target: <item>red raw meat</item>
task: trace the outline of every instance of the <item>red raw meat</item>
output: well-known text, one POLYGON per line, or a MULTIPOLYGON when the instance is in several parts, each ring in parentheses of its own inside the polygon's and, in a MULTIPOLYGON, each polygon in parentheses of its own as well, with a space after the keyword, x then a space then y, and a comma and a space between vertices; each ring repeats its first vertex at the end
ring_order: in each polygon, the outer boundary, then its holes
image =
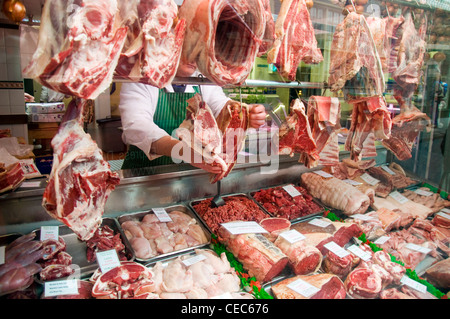
POLYGON ((120 233, 115 234, 113 229, 106 225, 105 225, 98 228, 92 237, 86 243, 87 247, 86 254, 88 262, 92 262, 96 260, 96 251, 104 251, 106 250, 115 249, 118 255, 119 260, 123 261, 127 259, 125 252, 125 247, 120 236, 120 233))
POLYGON ((11 165, 4 170, 6 171, 1 171, 0 174, 0 194, 7 191, 16 189, 25 179, 24 173, 21 166, 19 162, 16 163, 11 165))
POLYGON ((66 277, 74 273, 76 271, 70 266, 57 264, 53 264, 46 267, 40 272, 40 279, 43 281, 49 281, 66 277))
POLYGON ((348 295, 356 299, 372 299, 377 297, 381 291, 382 287, 382 281, 380 277, 372 270, 367 268, 357 268, 349 274, 344 282, 348 295))
POLYGON ((264 12, 266 23, 265 31, 264 34, 262 42, 259 48, 258 57, 259 57, 265 54, 272 46, 275 39, 275 22, 274 22, 270 6, 270 0, 262 0, 262 1, 264 8, 264 12))
POLYGON ((74 98, 70 103, 57 133, 52 140, 52 145, 54 152, 53 165, 48 184, 44 192, 42 203, 49 215, 67 225, 82 240, 87 240, 92 237, 96 229, 100 226, 105 204, 109 195, 120 181, 118 174, 110 170, 110 166, 103 158, 102 153, 89 134, 85 133, 81 124, 83 111, 86 101, 74 98))

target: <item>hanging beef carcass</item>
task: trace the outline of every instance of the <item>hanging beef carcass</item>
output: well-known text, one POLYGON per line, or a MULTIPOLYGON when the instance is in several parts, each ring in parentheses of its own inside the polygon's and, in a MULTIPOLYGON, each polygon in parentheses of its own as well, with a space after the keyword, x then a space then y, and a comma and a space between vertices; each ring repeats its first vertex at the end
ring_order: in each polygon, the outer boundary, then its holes
POLYGON ((264 8, 265 13, 264 11, 266 22, 266 24, 263 39, 261 44, 259 48, 258 57, 262 56, 263 55, 268 52, 268 51, 272 46, 274 42, 275 38, 275 22, 274 22, 270 6, 270 0, 262 0, 264 8))
POLYGON ((300 62, 303 61, 308 64, 316 64, 324 60, 321 52, 317 45, 317 41, 315 35, 314 30, 306 4, 305 0, 283 0, 281 6, 280 10, 275 23, 275 40, 272 47, 269 51, 267 55, 268 62, 274 64, 278 69, 280 75, 291 80, 295 79, 297 68, 300 62))
POLYGON ((222 109, 216 120, 208 105, 204 102, 198 93, 193 98, 189 99, 187 109, 186 118, 176 131, 177 137, 196 153, 193 160, 201 161, 205 164, 212 165, 221 165, 223 173, 212 175, 210 181, 214 183, 227 176, 234 166, 236 162, 238 154, 242 149, 245 143, 246 133, 249 123, 248 105, 230 100, 222 109))
POLYGON ((333 92, 338 92, 341 88, 345 90, 348 95, 361 97, 380 96, 385 92, 384 76, 379 56, 367 22, 364 16, 351 11, 342 22, 336 27, 331 46, 328 84, 333 92))
POLYGON ((238 85, 243 84, 252 69, 256 56, 258 55, 266 27, 266 17, 264 4, 262 0, 247 0, 243 1, 233 0, 185 0, 179 10, 179 18, 186 20, 186 34, 182 52, 182 59, 187 62, 196 62, 200 72, 212 81, 221 86, 229 84, 238 85))
POLYGON ((185 21, 177 17, 178 9, 173 0, 135 0, 131 1, 123 1, 119 2, 119 8, 121 19, 127 25, 128 29, 126 41, 116 68, 114 78, 120 78, 131 79, 132 81, 145 83, 161 88, 165 86, 173 80, 179 63, 185 33, 186 25, 185 21))
POLYGON ((313 138, 316 144, 317 152, 319 154, 319 158, 302 154, 302 158, 301 160, 308 168, 315 167, 318 165, 328 165, 326 166, 337 165, 339 162, 339 150, 337 130, 341 128, 340 121, 340 115, 341 109, 339 99, 334 97, 311 96, 308 102, 308 120, 313 138))
POLYGON ((89 134, 84 132, 82 124, 84 107, 87 101, 75 97, 70 103, 58 130, 52 141, 52 147, 54 151, 52 169, 47 187, 44 192, 42 205, 49 215, 65 224, 82 240, 87 240, 91 238, 101 223, 101 219, 104 211, 104 206, 109 195, 120 181, 118 174, 111 171, 108 163, 103 158, 102 153, 89 134))
POLYGON ((37 49, 34 54, 29 65, 23 70, 24 76, 34 79, 43 85, 58 92, 87 99, 94 99, 102 92, 109 87, 113 77, 113 73, 126 39, 127 29, 119 20, 117 0, 47 0, 43 8, 37 49))

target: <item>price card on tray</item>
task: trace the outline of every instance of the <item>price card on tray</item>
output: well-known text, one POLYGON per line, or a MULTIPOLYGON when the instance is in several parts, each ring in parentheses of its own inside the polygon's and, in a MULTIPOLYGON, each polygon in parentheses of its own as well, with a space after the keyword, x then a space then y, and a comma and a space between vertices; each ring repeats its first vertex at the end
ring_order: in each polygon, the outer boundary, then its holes
POLYGON ((198 255, 182 260, 182 261, 187 267, 192 265, 196 263, 206 259, 206 256, 203 254, 198 254, 198 255))
POLYGON ((120 261, 118 257, 117 253, 115 249, 110 249, 112 250, 101 251, 97 251, 96 253, 97 261, 101 270, 102 273, 105 273, 110 270, 116 267, 120 266, 120 261))
POLYGON ((450 209, 446 208, 442 208, 441 211, 442 212, 449 214, 450 214, 450 209))
POLYGON ((418 189, 414 191, 416 194, 429 197, 430 195, 431 197, 434 193, 430 191, 427 191, 423 189, 418 189))
POLYGON ((362 184, 361 182, 355 181, 351 179, 346 179, 342 181, 353 186, 357 186, 362 184))
POLYGON ((353 245, 349 247, 346 249, 356 256, 366 261, 370 260, 372 256, 371 255, 371 254, 363 250, 359 247, 357 245, 353 245))
POLYGON ((298 293, 307 298, 312 296, 321 290, 316 287, 301 279, 298 279, 287 285, 288 288, 298 293))
POLYGON ((256 222, 252 221, 239 221, 235 222, 231 222, 225 223, 220 224, 227 229, 231 234, 235 235, 239 234, 258 233, 267 233, 267 231, 260 225, 256 222))
POLYGON ((40 240, 42 241, 50 239, 54 240, 58 240, 59 238, 59 227, 57 226, 41 226, 40 231, 40 240))
POLYGON ((153 211, 156 216, 160 222, 172 222, 172 220, 165 209, 163 208, 153 208, 153 211))
POLYGON ((364 180, 368 184, 373 186, 379 183, 380 181, 377 179, 368 174, 369 173, 365 173, 359 177, 364 180))
POLYGON ((294 197, 302 195, 294 186, 295 185, 291 185, 293 184, 289 185, 283 186, 283 188, 290 196, 294 198, 294 197))
POLYGON ((447 219, 450 219, 450 215, 442 211, 441 211, 436 214, 447 219))
POLYGON ((374 220, 374 217, 365 215, 363 214, 355 214, 350 216, 352 218, 361 220, 365 221, 369 221, 374 220))
POLYGON ((324 228, 329 226, 330 224, 331 226, 331 222, 326 221, 326 220, 315 218, 308 222, 310 224, 320 227, 324 228))
POLYGON ((0 265, 4 264, 5 262, 5 256, 6 246, 0 246, 0 265))
POLYGON ((390 238, 389 236, 382 236, 380 237, 374 241, 375 244, 380 245, 381 245, 387 242, 390 238))
POLYGON ((427 254, 432 251, 432 250, 426 247, 425 247, 411 243, 409 243, 405 245, 405 247, 412 250, 417 251, 424 254, 427 254))
POLYGON ((306 237, 295 229, 290 230, 286 231, 285 231, 278 235, 282 237, 290 243, 292 244, 301 240, 307 239, 306 238, 306 237))
POLYGON ((338 256, 338 257, 343 258, 349 255, 350 253, 340 246, 333 241, 330 242, 324 245, 325 249, 326 248, 338 256))
POLYGON ((428 288, 424 285, 410 278, 406 275, 405 275, 401 278, 400 282, 420 292, 425 293, 426 293, 427 289, 428 288))
POLYGON ((409 199, 404 196, 397 191, 393 191, 395 192, 392 192, 388 195, 391 197, 401 204, 403 204, 409 201, 409 199))
POLYGON ((325 178, 330 178, 334 176, 322 170, 315 170, 317 171, 313 171, 313 173, 317 174, 325 178))
POLYGON ((391 175, 395 175, 395 171, 394 173, 388 166, 384 165, 382 166, 381 167, 381 168, 391 175))
POLYGON ((61 280, 45 282, 44 287, 44 291, 45 297, 50 297, 62 295, 74 295, 78 294, 78 280, 74 279, 69 279, 65 280, 61 280))

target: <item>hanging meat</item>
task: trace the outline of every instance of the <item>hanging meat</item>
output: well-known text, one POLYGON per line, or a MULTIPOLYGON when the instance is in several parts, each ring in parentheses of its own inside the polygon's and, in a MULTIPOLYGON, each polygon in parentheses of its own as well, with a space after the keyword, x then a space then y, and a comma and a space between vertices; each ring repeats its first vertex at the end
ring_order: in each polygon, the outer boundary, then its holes
POLYGON ((317 148, 317 153, 319 153, 319 159, 314 156, 308 156, 302 153, 302 162, 309 168, 315 167, 318 165, 328 165, 326 166, 337 165, 339 162, 339 150, 337 130, 341 128, 340 121, 340 117, 341 109, 339 99, 334 97, 310 96, 308 103, 308 121, 311 128, 311 132, 317 148))
POLYGON ((119 8, 121 19, 127 25, 128 29, 126 41, 117 65, 115 69, 115 78, 130 79, 134 81, 149 84, 161 88, 170 83, 175 75, 179 62, 185 33, 186 25, 185 20, 177 18, 178 8, 173 0, 134 0, 132 1, 119 1, 119 8))
POLYGON ((336 27, 331 46, 328 84, 334 93, 344 88, 346 95, 362 97, 381 96, 385 90, 385 82, 381 62, 370 29, 364 16, 354 12, 350 12, 342 22, 336 27))
POLYGON ((275 22, 274 22, 270 6, 270 0, 262 0, 264 8, 264 12, 266 23, 263 39, 261 44, 259 48, 258 57, 259 57, 267 53, 268 51, 272 46, 275 39, 275 22))
POLYGON ((242 149, 245 144, 246 132, 249 125, 249 121, 248 106, 235 101, 228 101, 219 114, 216 120, 209 106, 204 102, 198 93, 193 98, 189 99, 187 109, 186 118, 176 131, 177 137, 191 149, 200 157, 193 160, 198 160, 210 165, 220 165, 224 173, 212 175, 210 181, 214 183, 227 176, 234 166, 237 159, 238 154, 242 149))
POLYGON ((273 63, 278 69, 280 75, 291 80, 295 79, 297 68, 300 62, 302 61, 308 64, 316 64, 323 61, 323 57, 319 48, 318 48, 313 26, 305 0, 283 0, 281 6, 280 10, 275 23, 275 40, 272 47, 269 51, 267 57, 269 63, 273 63))
POLYGON ((265 1, 259 0, 247 0, 243 1, 233 0, 185 0, 179 10, 179 18, 186 20, 186 34, 182 52, 182 59, 188 62, 196 62, 200 72, 212 81, 221 86, 229 84, 238 85, 243 84, 252 69, 256 56, 259 54, 266 28, 267 18, 265 1))
POLYGON ((119 20, 117 0, 85 0, 79 1, 47 0, 43 8, 39 35, 38 46, 28 66, 23 71, 25 77, 34 79, 43 85, 58 92, 87 99, 94 99, 102 92, 109 87, 113 77, 113 73, 126 39, 127 29, 119 20))
POLYGON ((83 129, 83 111, 87 101, 75 97, 70 103, 58 130, 52 141, 52 147, 54 151, 52 169, 47 186, 44 192, 42 204, 49 215, 67 225, 82 240, 89 240, 100 225, 106 201, 109 195, 120 181, 118 174, 111 171, 108 163, 103 158, 102 153, 89 134, 85 133, 83 129))
POLYGON ((391 132, 391 127, 392 123, 390 114, 382 97, 375 96, 370 98, 350 100, 350 103, 353 104, 352 117, 351 124, 345 145, 345 149, 351 152, 351 159, 357 161, 361 160, 364 157, 371 157, 376 156, 375 139, 385 140, 390 138, 391 132))

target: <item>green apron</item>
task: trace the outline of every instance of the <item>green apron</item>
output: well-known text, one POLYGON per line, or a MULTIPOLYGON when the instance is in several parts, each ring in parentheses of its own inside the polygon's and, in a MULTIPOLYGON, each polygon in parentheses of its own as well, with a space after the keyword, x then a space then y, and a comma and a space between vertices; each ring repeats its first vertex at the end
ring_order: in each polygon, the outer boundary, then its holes
MULTIPOLYGON (((195 93, 182 93, 168 92, 164 89, 159 89, 159 96, 155 114, 153 119, 154 123, 171 135, 174 130, 177 129, 184 120, 186 116, 186 101, 199 92, 198 87, 194 87, 195 93)), ((129 145, 127 153, 122 166, 122 169, 127 169, 149 167, 153 166, 174 164, 170 156, 162 156, 150 161, 145 153, 140 149, 133 145, 129 145)))

